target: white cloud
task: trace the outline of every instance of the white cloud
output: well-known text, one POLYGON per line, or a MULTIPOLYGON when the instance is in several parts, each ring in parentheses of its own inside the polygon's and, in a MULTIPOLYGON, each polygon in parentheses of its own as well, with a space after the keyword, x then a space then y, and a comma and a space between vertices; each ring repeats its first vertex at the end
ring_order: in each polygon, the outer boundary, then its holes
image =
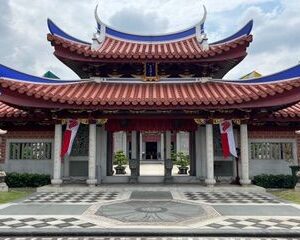
MULTIPOLYGON (((300 57, 299 31, 300 17, 298 13, 300 6, 300 0, 211 0, 150 0, 101 0, 99 8, 99 13, 104 20, 115 27, 123 30, 154 34, 174 31, 186 28, 198 21, 202 17, 203 11, 201 6, 204 2, 208 10, 208 17, 206 27, 210 41, 214 41, 233 33, 250 19, 254 18, 255 23, 253 32, 254 40, 249 49, 249 54, 244 61, 228 74, 227 78, 236 78, 255 69, 265 74, 280 70, 298 62, 300 57)), ((4 64, 23 71, 38 75, 40 75, 50 69, 62 78, 73 78, 77 77, 72 71, 53 56, 53 49, 46 39, 47 29, 46 20, 48 16, 70 34, 84 40, 89 40, 95 30, 95 21, 92 13, 98 0, 83 1, 79 0, 0 0, 0 32, 1 36, 0 40, 1 48, 0 63, 4 64)))
POLYGON ((235 78, 253 70, 256 70, 265 75, 280 71, 295 65, 299 63, 300 57, 300 46, 299 42, 300 38, 300 33, 299 29, 300 23, 300 18, 298 11, 300 8, 300 1, 286 1, 284 0, 280 2, 281 4, 281 8, 276 8, 268 12, 264 11, 258 6, 247 9, 241 17, 241 19, 248 18, 248 16, 253 16, 255 23, 253 31, 254 40, 249 49, 249 54, 244 61, 230 72, 226 77, 231 78, 235 78))

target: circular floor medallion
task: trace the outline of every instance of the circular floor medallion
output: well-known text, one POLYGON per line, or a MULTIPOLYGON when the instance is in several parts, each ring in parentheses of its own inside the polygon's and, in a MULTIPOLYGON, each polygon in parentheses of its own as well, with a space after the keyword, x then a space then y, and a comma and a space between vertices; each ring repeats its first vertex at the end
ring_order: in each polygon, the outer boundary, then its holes
POLYGON ((126 201, 119 203, 114 203, 101 206, 96 212, 95 214, 99 216, 103 216, 108 218, 117 220, 123 222, 149 223, 170 222, 179 222, 196 218, 203 217, 203 219, 207 218, 210 215, 207 210, 207 206, 186 203, 175 201, 133 201, 126 201))

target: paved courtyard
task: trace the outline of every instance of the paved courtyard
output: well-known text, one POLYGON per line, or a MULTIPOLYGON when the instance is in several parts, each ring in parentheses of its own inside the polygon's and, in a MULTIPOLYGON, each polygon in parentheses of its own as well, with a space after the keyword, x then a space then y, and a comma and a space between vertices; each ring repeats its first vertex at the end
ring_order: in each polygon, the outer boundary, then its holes
POLYGON ((47 232, 51 234, 64 233, 76 234, 93 233, 102 235, 107 234, 136 234, 140 232, 146 235, 176 233, 185 235, 210 234, 217 235, 222 233, 227 234, 247 235, 271 233, 275 236, 295 236, 300 237, 300 205, 282 201, 263 191, 252 188, 239 188, 221 187, 213 189, 195 185, 190 187, 166 185, 154 187, 148 185, 142 186, 138 185, 129 187, 114 185, 103 187, 96 187, 87 192, 64 191, 60 192, 38 192, 18 202, 0 205, 0 234, 19 233, 42 233, 47 232))

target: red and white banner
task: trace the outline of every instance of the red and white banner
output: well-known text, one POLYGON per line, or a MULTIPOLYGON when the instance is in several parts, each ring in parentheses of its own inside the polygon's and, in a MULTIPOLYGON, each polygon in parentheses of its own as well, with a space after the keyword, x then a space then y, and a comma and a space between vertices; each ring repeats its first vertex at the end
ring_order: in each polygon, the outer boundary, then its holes
POLYGON ((64 158, 65 156, 69 156, 71 152, 73 143, 78 130, 80 124, 78 120, 74 119, 69 119, 67 123, 67 125, 66 129, 64 133, 62 146, 61 153, 61 158, 64 158))
POLYGON ((234 157, 237 157, 236 147, 234 138, 232 121, 230 120, 223 120, 220 124, 221 140, 222 144, 223 154, 225 158, 229 157, 231 153, 234 157))

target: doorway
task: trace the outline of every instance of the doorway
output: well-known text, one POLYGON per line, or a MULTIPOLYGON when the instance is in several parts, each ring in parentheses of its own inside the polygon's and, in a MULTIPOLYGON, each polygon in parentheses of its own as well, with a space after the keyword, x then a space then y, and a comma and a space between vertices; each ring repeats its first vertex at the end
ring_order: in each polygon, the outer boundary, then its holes
POLYGON ((158 159, 157 152, 157 142, 146 142, 146 158, 144 159, 149 160, 156 160, 158 159))

